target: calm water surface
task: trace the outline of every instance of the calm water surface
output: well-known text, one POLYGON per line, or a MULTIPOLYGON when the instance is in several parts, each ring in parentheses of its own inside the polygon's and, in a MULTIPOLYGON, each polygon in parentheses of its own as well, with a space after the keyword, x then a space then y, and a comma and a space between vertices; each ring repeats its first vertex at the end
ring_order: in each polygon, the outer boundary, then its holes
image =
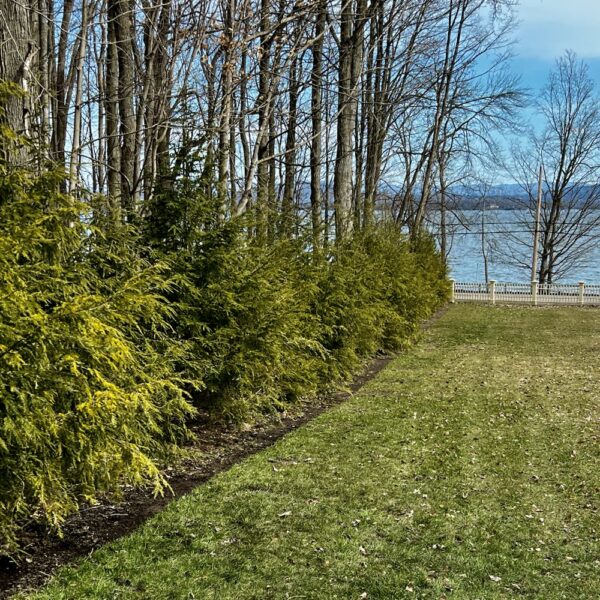
MULTIPOLYGON (((529 265, 531 261, 532 236, 526 232, 522 222, 526 215, 521 211, 489 210, 485 212, 486 230, 485 244, 488 255, 488 266, 489 278, 501 282, 527 282, 530 278, 530 269, 518 266, 507 256, 511 254, 520 254, 529 265), (505 231, 511 231, 516 236, 522 239, 524 243, 520 244, 506 235, 505 231)), ((451 275, 456 281, 485 282, 481 235, 481 211, 465 211, 464 215, 469 223, 468 228, 464 225, 455 223, 456 231, 452 238, 449 260, 451 275)), ((582 281, 600 284, 600 247, 597 247, 586 254, 585 260, 560 278, 560 282, 568 283, 582 281)), ((600 229, 596 233, 600 243, 600 229)))

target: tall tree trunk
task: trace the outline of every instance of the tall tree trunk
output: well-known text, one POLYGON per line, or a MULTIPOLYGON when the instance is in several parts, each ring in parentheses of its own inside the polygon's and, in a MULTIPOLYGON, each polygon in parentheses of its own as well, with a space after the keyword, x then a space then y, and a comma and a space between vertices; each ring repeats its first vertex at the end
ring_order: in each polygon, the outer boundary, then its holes
POLYGON ((131 0, 111 0, 116 2, 117 21, 116 38, 118 65, 118 92, 121 145, 120 178, 120 199, 123 216, 129 221, 133 220, 135 211, 133 194, 135 184, 134 180, 135 162, 136 123, 134 105, 134 82, 135 64, 133 48, 133 13, 134 7, 131 0))
POLYGON ((428 152, 419 201, 411 233, 412 238, 418 235, 423 225, 427 205, 431 191, 434 169, 437 158, 444 118, 448 117, 448 105, 451 94, 451 87, 454 80, 454 72, 458 61, 463 39, 463 31, 466 24, 467 9, 470 0, 450 0, 444 56, 443 69, 439 76, 439 82, 436 87, 436 108, 432 128, 430 132, 431 142, 428 152))
POLYGON ((298 60, 295 56, 290 67, 289 92, 289 113, 285 153, 285 175, 281 214, 281 230, 280 232, 283 237, 290 237, 292 233, 294 200, 295 192, 296 168, 296 138, 297 116, 297 107, 299 91, 298 70, 298 60))
POLYGON ((51 10, 52 0, 38 0, 37 6, 38 32, 38 76, 40 92, 39 111, 39 148, 40 156, 48 157, 48 149, 50 141, 51 126, 50 119, 50 81, 52 57, 50 40, 53 33, 51 26, 53 15, 51 10))
POLYGON ((152 3, 145 6, 144 33, 144 62, 145 68, 144 91, 145 102, 143 106, 144 110, 144 141, 143 180, 143 193, 145 202, 149 203, 153 197, 156 174, 156 133, 157 91, 155 85, 157 81, 157 77, 154 71, 159 42, 157 33, 158 7, 152 3))
POLYGON ((240 72, 240 76, 241 80, 240 84, 239 107, 239 131, 243 154, 244 174, 244 186, 247 186, 250 173, 251 163, 251 156, 250 145, 248 140, 247 125, 248 99, 247 86, 247 52, 245 46, 241 53, 240 72))
POLYGON ((557 226, 560 214, 562 199, 559 195, 555 195, 552 199, 552 203, 547 222, 545 223, 543 235, 539 282, 543 284, 552 282, 554 274, 554 270, 555 248, 557 232, 557 226))
MULTIPOLYGON (((440 220, 440 253, 444 261, 446 261, 448 256, 447 237, 447 194, 446 163, 444 154, 440 151, 438 159, 439 180, 440 220)), ((482 236, 483 232, 483 220, 482 223, 482 236)))
POLYGON ((54 88, 54 98, 52 147, 53 159, 59 166, 66 167, 65 149, 68 123, 68 73, 67 54, 69 39, 70 22, 73 10, 74 0, 64 0, 60 32, 58 43, 56 65, 54 71, 55 75, 54 88))
POLYGON ((100 43, 98 49, 95 43, 92 47, 94 52, 97 76, 98 93, 99 97, 96 127, 96 134, 98 139, 96 159, 94 163, 95 178, 96 184, 94 192, 102 193, 106 193, 106 170, 105 170, 107 150, 106 121, 107 92, 106 91, 106 73, 105 69, 108 41, 108 36, 106 18, 106 14, 103 10, 100 14, 100 43))
MULTIPOLYGON (((0 0, 0 13, 4 21, 0 29, 0 81, 13 82, 25 90, 28 85, 26 79, 30 77, 29 66, 34 48, 30 30, 29 16, 26 6, 22 3, 11 0, 0 0)), ((26 133, 28 107, 26 98, 16 94, 9 94, 0 98, 0 117, 15 132, 21 134, 26 133)), ((27 154, 24 150, 12 147, 4 142, 1 148, 2 159, 14 164, 21 164, 27 159, 27 154)))
POLYGON ((222 39, 223 58, 220 121, 219 126, 218 191, 222 214, 224 217, 230 204, 228 196, 228 185, 230 181, 230 130, 233 107, 233 79, 234 61, 233 48, 235 5, 235 0, 224 0, 223 12, 224 32, 222 39))
POLYGON ((366 147, 365 192, 363 214, 364 226, 368 227, 373 223, 377 188, 379 180, 381 167, 381 160, 385 135, 386 113, 389 113, 389 108, 383 101, 384 77, 390 70, 389 65, 384 63, 384 0, 376 0, 373 10, 369 43, 369 54, 367 78, 366 105, 363 110, 366 114, 367 139, 366 147))
POLYGON ((365 74, 360 74, 359 78, 361 81, 361 105, 356 113, 355 134, 355 178, 353 194, 353 229, 360 229, 363 221, 362 215, 363 203, 363 192, 364 176, 365 158, 364 154, 365 146, 366 120, 367 113, 365 109, 366 97, 365 74))
POLYGON ((260 49, 259 72, 259 102, 258 111, 259 119, 258 123, 259 131, 257 142, 258 146, 257 187, 257 234, 260 240, 266 239, 269 217, 269 207, 270 203, 269 196, 269 156, 270 142, 269 138, 270 128, 268 124, 270 120, 270 98, 269 89, 272 76, 271 69, 271 38, 269 13, 270 9, 270 0, 261 0, 260 28, 262 35, 260 49))
POLYGON ((340 29, 337 137, 337 149, 334 176, 334 197, 336 232, 336 237, 340 242, 352 232, 353 220, 352 210, 353 194, 353 143, 358 102, 358 84, 362 66, 363 35, 366 7, 366 0, 347 0, 342 3, 340 29))
POLYGON ((276 149, 276 138, 277 140, 275 113, 271 104, 269 105, 268 126, 268 147, 267 151, 268 161, 268 177, 267 200, 267 231, 269 242, 275 239, 277 228, 277 212, 278 208, 277 204, 278 198, 276 187, 277 172, 276 149))
POLYGON ((340 30, 338 101, 337 136, 337 150, 334 173, 334 201, 336 232, 337 239, 341 241, 351 230, 352 226, 351 214, 352 192, 352 140, 355 121, 353 108, 354 104, 353 99, 354 85, 352 79, 352 53, 352 34, 354 14, 354 0, 344 0, 342 4, 340 30))
POLYGON ((323 60, 323 53, 327 8, 326 0, 320 0, 316 17, 314 41, 312 49, 311 94, 311 116, 312 130, 310 164, 311 215, 313 251, 318 252, 321 246, 321 210, 322 142, 322 118, 323 60))
POLYGON ((166 0, 161 3, 158 23, 157 44, 153 69, 154 81, 153 88, 155 92, 154 106, 155 148, 155 159, 156 169, 154 185, 155 189, 162 193, 172 188, 172 177, 170 159, 171 123, 171 96, 173 84, 172 70, 169 63, 168 43, 171 26, 171 0, 166 0))
MULTIPOLYGON (((139 113, 144 112, 143 158, 142 167, 144 208, 149 208, 149 222, 158 239, 168 236, 168 224, 172 222, 172 216, 167 214, 167 192, 171 189, 172 179, 169 153, 170 139, 170 114, 172 86, 171 66, 169 62, 169 47, 174 44, 171 28, 171 0, 166 0, 158 4, 149 0, 145 11, 144 32, 144 59, 145 69, 143 91, 139 113)), ((182 149, 187 144, 185 134, 181 140, 182 149)))
POLYGON ((78 54, 76 60, 76 90, 73 123, 73 141, 70 160, 69 175, 69 182, 70 190, 73 191, 77 185, 78 180, 81 155, 81 139, 82 117, 83 93, 83 71, 84 63, 87 47, 88 23, 88 5, 87 0, 82 0, 82 4, 81 29, 78 44, 78 54))
POLYGON ((106 110, 107 166, 108 194, 113 206, 120 211, 121 183, 120 172, 121 158, 119 128, 119 68, 117 46, 117 32, 118 4, 116 0, 108 0, 107 27, 106 76, 106 110))
MULTIPOLYGON (((3 21, 0 31, 0 80, 15 83, 23 89, 29 87, 32 74, 30 69, 35 48, 31 36, 29 17, 26 3, 12 0, 0 0, 0 11, 3 21)), ((12 130, 20 134, 26 133, 29 108, 27 98, 17 95, 9 95, 2 99, 2 118, 12 130)), ((2 149, 3 158, 11 163, 20 164, 27 158, 27 153, 22 149, 9 148, 6 143, 2 149)))

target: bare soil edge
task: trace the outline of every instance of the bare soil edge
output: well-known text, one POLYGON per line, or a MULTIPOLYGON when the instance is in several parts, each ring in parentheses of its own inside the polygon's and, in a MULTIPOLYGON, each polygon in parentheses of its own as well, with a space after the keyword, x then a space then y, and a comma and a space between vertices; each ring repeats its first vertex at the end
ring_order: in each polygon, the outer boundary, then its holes
MULTIPOLYGON (((193 457, 174 468, 166 469, 165 474, 173 491, 156 498, 150 489, 126 488, 118 503, 102 502, 92 506, 86 506, 69 517, 64 525, 62 538, 51 535, 43 528, 28 530, 22 539, 27 556, 18 563, 0 557, 0 600, 4 600, 20 591, 37 588, 44 584, 59 567, 90 553, 107 543, 129 534, 172 501, 188 493, 211 478, 259 451, 270 446, 290 432, 302 426, 330 408, 345 401, 387 366, 396 357, 387 355, 374 357, 346 389, 327 396, 315 398, 299 407, 290 407, 297 412, 259 421, 247 429, 235 429, 199 421, 190 428, 196 436, 191 448, 193 457)), ((422 325, 426 330, 448 310, 446 305, 422 325)))

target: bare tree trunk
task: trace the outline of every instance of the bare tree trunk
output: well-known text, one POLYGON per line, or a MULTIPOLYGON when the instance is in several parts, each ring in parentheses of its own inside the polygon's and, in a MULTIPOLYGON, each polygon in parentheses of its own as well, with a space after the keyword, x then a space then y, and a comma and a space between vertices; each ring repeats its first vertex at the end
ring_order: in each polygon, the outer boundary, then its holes
POLYGON ((352 229, 351 209, 352 197, 352 141, 355 122, 354 111, 354 84, 352 80, 353 68, 353 51, 352 47, 354 14, 354 0, 343 0, 342 4, 340 30, 339 67, 338 102, 337 137, 337 150, 334 174, 334 200, 336 231, 336 238, 341 241, 352 229))
POLYGON ((156 90, 157 76, 154 72, 159 42, 157 34, 158 24, 158 8, 154 3, 145 7, 144 34, 144 60, 145 70, 144 93, 145 98, 144 113, 144 150, 143 173, 143 195, 146 203, 150 202, 153 196, 156 177, 156 130, 157 96, 158 90, 156 90))
POLYGON ((298 72, 298 61, 295 57, 290 67, 289 100, 289 114, 285 153, 285 173, 284 188, 281 212, 281 227, 280 232, 283 237, 290 237, 292 233, 296 170, 296 138, 297 116, 297 108, 299 91, 298 72))
MULTIPOLYGON (((389 60, 384 62, 384 0, 376 0, 373 13, 369 43, 369 56, 366 88, 366 101, 363 110, 366 114, 367 139, 365 179, 365 190, 363 214, 364 226, 368 227, 373 224, 377 189, 380 175, 383 146, 385 135, 386 114, 390 110, 383 98, 385 85, 384 79, 389 76, 390 67, 389 60)), ((389 53, 389 47, 385 50, 389 53)))
POLYGON ((120 171, 121 157, 119 131, 119 68, 117 46, 117 30, 118 8, 116 0, 108 0, 107 27, 106 76, 106 126, 107 148, 108 194, 115 208, 120 207, 121 185, 120 171))
MULTIPOLYGON (((28 85, 27 79, 31 76, 29 67, 35 49, 31 37, 28 12, 24 4, 8 0, 0 0, 0 14, 4 21, 0 30, 0 81, 13 82, 25 90, 28 85)), ((14 132, 21 134, 26 133, 28 107, 26 98, 10 94, 2 98, 2 112, 0 116, 14 132)), ((27 159, 27 153, 22 149, 10 148, 6 145, 0 149, 2 153, 2 158, 10 163, 21 164, 27 159)))
POLYGON ((342 4, 341 12, 340 33, 337 138, 337 150, 334 177, 334 197, 336 232, 336 237, 340 242, 352 232, 353 224, 352 208, 353 194, 353 142, 358 104, 358 84, 362 66, 363 32, 367 0, 346 0, 342 4))
POLYGON ((436 90, 436 107, 434 119, 431 131, 431 145, 428 151, 426 165, 423 177, 421 193, 411 233, 412 236, 417 236, 423 225, 427 205, 431 191, 435 163, 437 158, 440 136, 443 126, 443 121, 447 116, 447 111, 454 75, 455 68, 457 64, 462 43, 463 30, 466 24, 467 9, 470 0, 450 0, 447 19, 448 18, 443 67, 436 90))
POLYGON ((71 17, 73 10, 74 0, 64 0, 63 11, 58 44, 54 86, 55 107, 53 113, 54 117, 52 141, 53 158, 56 163, 64 167, 66 166, 65 148, 68 122, 68 109, 67 94, 69 85, 68 80, 67 50, 71 17))
POLYGON ((79 174, 79 168, 81 160, 81 131, 82 115, 83 93, 83 73, 84 61, 87 49, 88 21, 88 5, 87 0, 82 0, 82 4, 81 29, 78 44, 78 53, 75 66, 76 70, 76 90, 73 123, 73 141, 70 160, 69 177, 70 192, 76 188, 79 174))
POLYGON ((320 0, 316 17, 314 41, 312 49, 311 94, 311 114, 312 130, 310 164, 311 214, 313 249, 316 252, 320 250, 321 242, 321 200, 322 150, 322 105, 323 73, 323 52, 327 7, 326 0, 320 0))
POLYGON ((446 203, 447 187, 445 167, 446 168, 444 157, 443 157, 441 151, 438 160, 439 180, 440 190, 439 188, 440 210, 440 252, 443 259, 446 260, 448 256, 447 241, 447 208, 446 203))
POLYGON ((38 0, 37 8, 38 28, 38 72, 40 96, 39 101, 39 149, 40 157, 48 158, 48 149, 50 141, 51 126, 50 117, 50 87, 51 63, 52 59, 50 38, 53 34, 51 27, 53 16, 51 10, 52 0, 38 0))
MULTIPOLYGON (((267 231, 269 242, 275 239, 277 228, 277 212, 278 208, 277 203, 278 198, 276 188, 277 167, 276 154, 276 138, 277 140, 276 127, 275 112, 272 105, 269 105, 268 126, 268 147, 267 151, 268 161, 268 178, 267 201, 267 231)), ((273 68, 278 68, 274 61, 273 68)))
POLYGON ((117 35, 116 40, 119 76, 118 74, 118 90, 119 112, 121 144, 120 179, 120 200, 124 218, 129 222, 134 218, 135 210, 133 199, 135 163, 135 136, 136 124, 134 106, 134 81, 135 65, 133 49, 133 3, 129 0, 110 0, 115 2, 117 15, 116 28, 117 35))
MULTIPOLYGON (((0 0, 0 14, 3 20, 0 30, 0 80, 15 83, 23 89, 27 89, 32 74, 30 70, 32 60, 35 49, 31 36, 28 10, 24 3, 7 0, 0 0)), ((20 134, 26 133, 29 108, 27 98, 16 95, 9 95, 3 99, 3 113, 2 118, 13 131, 20 134)), ((10 163, 21 164, 27 157, 27 153, 22 149, 10 148, 6 146, 2 150, 3 158, 10 163)))
POLYGON ((270 5, 270 0, 261 0, 260 30, 262 35, 261 39, 259 69, 259 104, 258 108, 259 120, 258 124, 259 130, 257 142, 258 146, 257 187, 257 234, 260 239, 266 239, 269 216, 269 166, 268 162, 270 145, 269 139, 270 105, 270 97, 269 90, 272 74, 270 70, 271 64, 270 5))
POLYGON ((218 190, 223 217, 229 205, 227 188, 230 181, 230 132, 233 107, 233 75, 234 63, 233 48, 235 4, 235 0, 223 0, 224 5, 222 9, 224 16, 224 34, 222 38, 223 57, 220 122, 219 127, 219 149, 218 190))
MULTIPOLYGON (((154 121, 156 144, 155 160, 156 164, 155 188, 162 192, 171 189, 172 179, 170 159, 171 125, 171 97, 173 81, 172 71, 169 64, 168 47, 169 33, 171 29, 170 13, 172 4, 172 0, 166 0, 161 3, 161 7, 158 24, 157 47, 153 72, 154 76, 154 83, 153 87, 156 95, 154 107, 154 121)), ((173 52, 175 52, 175 43, 171 42, 174 47, 173 52)))
MULTIPOLYGON (((361 88, 361 104, 356 113, 355 134, 355 178, 353 194, 353 229, 360 229, 362 224, 363 194, 365 156, 364 158, 366 126, 366 112, 365 108, 366 102, 366 78, 364 73, 358 77, 362 81, 361 88)), ((369 69, 369 65, 367 65, 367 72, 369 69)))
POLYGON ((240 140, 243 152, 244 174, 244 185, 247 185, 250 171, 251 159, 251 154, 247 131, 247 113, 248 109, 247 94, 247 75, 246 71, 247 59, 247 52, 245 48, 242 52, 240 68, 240 74, 241 80, 240 89, 239 112, 239 124, 240 140))
POLYGON ((105 69, 108 41, 108 35, 105 10, 100 13, 100 43, 98 49, 96 43, 92 47, 95 55, 96 73, 99 97, 96 130, 96 134, 98 139, 96 159, 94 162, 94 166, 96 186, 95 191, 99 193, 106 193, 106 171, 105 167, 107 152, 106 119, 107 96, 106 87, 106 73, 105 69))
POLYGON ((325 183, 323 203, 324 220, 323 235, 323 246, 326 252, 330 242, 330 226, 331 222, 330 213, 330 159, 330 126, 331 122, 330 107, 330 88, 326 85, 324 88, 325 102, 324 101, 325 114, 325 183))
POLYGON ((543 284, 552 282, 554 267, 555 246, 559 219, 561 209, 562 199, 559 191, 554 191, 557 195, 552 198, 552 203, 549 216, 544 226, 540 269, 539 282, 543 284))

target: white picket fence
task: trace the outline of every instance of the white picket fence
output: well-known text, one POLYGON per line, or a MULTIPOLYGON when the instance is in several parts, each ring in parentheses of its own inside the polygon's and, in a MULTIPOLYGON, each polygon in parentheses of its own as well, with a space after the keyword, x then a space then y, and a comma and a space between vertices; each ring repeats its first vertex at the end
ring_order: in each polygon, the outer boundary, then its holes
POLYGON ((451 296, 451 302, 481 302, 494 304, 499 303, 515 303, 537 305, 568 305, 589 306, 600 305, 600 285, 581 282, 577 284, 540 284, 536 282, 526 283, 505 283, 493 281, 486 283, 460 282, 451 280, 452 287, 451 296))

